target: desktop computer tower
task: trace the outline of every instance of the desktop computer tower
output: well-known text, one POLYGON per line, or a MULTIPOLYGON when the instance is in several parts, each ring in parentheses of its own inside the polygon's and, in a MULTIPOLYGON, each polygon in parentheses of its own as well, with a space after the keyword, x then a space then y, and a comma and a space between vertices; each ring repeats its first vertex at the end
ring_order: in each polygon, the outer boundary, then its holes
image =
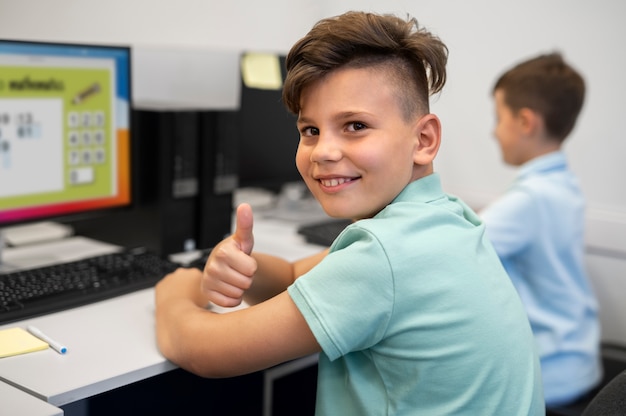
POLYGON ((233 213, 233 194, 239 184, 238 178, 239 166, 238 148, 239 144, 239 114, 235 111, 200 112, 200 133, 199 148, 200 152, 199 173, 199 187, 197 219, 198 244, 200 248, 212 247, 231 232, 233 213))
POLYGON ((232 195, 237 186, 237 144, 234 135, 237 127, 235 113, 197 110, 171 111, 135 110, 134 123, 137 147, 136 158, 138 171, 137 190, 137 208, 140 213, 150 219, 152 226, 143 229, 152 229, 152 248, 163 254, 181 252, 188 249, 212 247, 231 231, 232 195))
POLYGON ((136 204, 134 210, 135 229, 138 237, 144 240, 142 245, 163 254, 169 254, 183 251, 187 248, 194 248, 197 237, 194 220, 196 216, 198 190, 199 134, 199 116, 193 111, 165 111, 135 110, 133 114, 134 152, 133 160, 136 167, 133 193, 136 204))

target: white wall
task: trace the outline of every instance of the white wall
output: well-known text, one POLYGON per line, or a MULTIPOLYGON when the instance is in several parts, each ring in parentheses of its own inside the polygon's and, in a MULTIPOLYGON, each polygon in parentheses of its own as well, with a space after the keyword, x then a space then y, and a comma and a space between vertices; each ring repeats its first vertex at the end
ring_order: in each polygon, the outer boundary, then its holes
POLYGON ((0 0, 0 37, 46 40, 117 43, 139 45, 153 45, 188 48, 245 48, 265 50, 287 50, 293 42, 295 37, 304 34, 322 13, 318 1, 307 0, 107 0, 0 0))
POLYGON ((0 38, 34 40, 131 45, 133 49, 133 103, 136 108, 208 108, 229 109, 238 105, 239 92, 238 59, 241 52, 247 50, 285 53, 296 39, 302 36, 322 14, 319 2, 311 0, 123 0, 0 0, 0 38))
MULTIPOLYGON (((445 138, 436 164, 448 191, 459 195, 476 207, 482 206, 505 189, 516 171, 503 165, 492 132, 494 120, 490 91, 495 78, 504 70, 519 60, 557 49, 582 72, 588 83, 588 96, 577 126, 565 148, 589 201, 587 238, 590 248, 589 267, 601 301, 604 333, 608 338, 626 343, 626 329, 621 323, 626 311, 618 295, 626 292, 626 165, 622 161, 626 155, 626 140, 621 136, 626 109, 626 49, 622 46, 626 36, 626 3, 618 0, 528 0, 521 2, 490 0, 181 0, 174 1, 139 0, 0 0, 0 38, 33 39, 81 42, 131 44, 135 49, 135 100, 165 105, 215 105, 209 100, 218 79, 236 70, 236 54, 246 50, 284 52, 320 18, 353 9, 410 14, 441 38, 450 48, 449 78, 442 94, 433 101, 432 110, 442 118, 445 138), (166 93, 162 85, 183 82, 166 93)), ((226 83, 236 84, 232 75, 226 83)))

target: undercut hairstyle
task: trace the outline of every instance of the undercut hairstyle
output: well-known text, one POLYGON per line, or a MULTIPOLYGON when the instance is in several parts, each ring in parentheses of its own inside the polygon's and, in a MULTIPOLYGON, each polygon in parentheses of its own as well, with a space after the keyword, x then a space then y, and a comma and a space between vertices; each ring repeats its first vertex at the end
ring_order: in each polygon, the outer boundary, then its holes
POLYGON ((417 19, 408 17, 404 20, 392 15, 382 15, 354 11, 321 20, 301 39, 292 47, 287 56, 285 64, 287 72, 282 95, 283 102, 289 111, 297 115, 301 108, 301 96, 304 89, 338 68, 374 68, 390 75, 398 96, 398 101, 404 117, 408 120, 418 114, 429 112, 429 96, 441 91, 446 81, 447 47, 440 39, 418 25, 417 19))
POLYGON ((558 142, 563 142, 573 129, 583 105, 585 96, 585 83, 583 78, 576 70, 566 63, 560 53, 555 52, 550 54, 541 55, 518 64, 505 72, 496 82, 492 92, 499 90, 503 92, 504 102, 515 114, 523 108, 528 108, 540 114, 543 118, 548 135, 558 142))

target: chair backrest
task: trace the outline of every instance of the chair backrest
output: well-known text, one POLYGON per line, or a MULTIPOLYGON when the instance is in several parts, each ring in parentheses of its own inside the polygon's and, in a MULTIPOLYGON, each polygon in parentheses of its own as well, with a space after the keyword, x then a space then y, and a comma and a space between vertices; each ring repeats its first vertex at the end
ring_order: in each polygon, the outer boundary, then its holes
POLYGON ((581 416, 622 416, 626 415, 626 369, 614 378, 600 390, 585 409, 581 416))

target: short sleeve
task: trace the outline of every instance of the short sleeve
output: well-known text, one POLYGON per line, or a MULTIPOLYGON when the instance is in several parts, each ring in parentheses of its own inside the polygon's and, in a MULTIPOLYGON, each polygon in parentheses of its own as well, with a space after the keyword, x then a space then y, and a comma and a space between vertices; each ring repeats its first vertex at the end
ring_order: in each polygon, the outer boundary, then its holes
POLYGON ((321 347, 331 360, 335 359, 350 352, 371 347, 384 337, 393 311, 393 275, 386 255, 380 243, 371 233, 356 226, 351 226, 340 237, 327 257, 308 273, 300 277, 288 289, 290 295, 305 318, 321 347))

